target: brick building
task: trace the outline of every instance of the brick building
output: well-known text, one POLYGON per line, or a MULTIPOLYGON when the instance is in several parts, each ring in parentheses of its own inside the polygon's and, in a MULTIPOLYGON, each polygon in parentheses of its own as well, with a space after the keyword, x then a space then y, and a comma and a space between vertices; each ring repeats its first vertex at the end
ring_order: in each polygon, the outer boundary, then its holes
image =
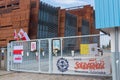
MULTIPOLYGON (((82 6, 78 7, 76 7, 68 8, 60 10, 60 14, 61 12, 60 17, 61 15, 60 20, 61 18, 60 25, 61 23, 60 27, 61 26, 60 28, 65 26, 66 23, 65 22, 66 18, 65 20, 66 16, 66 12, 74 15, 77 17, 77 23, 76 28, 77 26, 77 33, 76 31, 77 35, 85 35, 94 34, 98 34, 99 32, 99 31, 95 29, 95 22, 94 15, 95 17, 93 7, 89 6, 91 5, 87 5, 85 6, 80 7, 82 6), (88 31, 85 31, 86 30, 88 31)), ((61 35, 63 34, 61 33, 60 32, 61 36, 63 36, 65 35, 61 35)))
MULTIPOLYGON (((96 30, 95 27, 95 12, 92 6, 88 5, 84 6, 80 6, 66 9, 68 10, 66 11, 72 14, 77 16, 77 33, 78 37, 80 35, 88 35, 95 34, 99 34, 99 30, 96 30)), ((95 39, 93 38, 85 39, 87 38, 82 38, 82 43, 90 43, 99 42, 99 38, 94 37, 96 38, 95 39)))
POLYGON ((60 20, 59 24, 60 22, 59 28, 60 32, 59 30, 59 36, 61 37, 72 36, 76 36, 77 34, 77 16, 74 15, 69 13, 69 12, 66 11, 66 9, 61 9, 60 12, 60 20))
POLYGON ((39 38, 56 37, 72 36, 81 35, 94 34, 99 33, 99 31, 95 30, 94 21, 94 11, 92 7, 88 5, 81 8, 71 9, 73 8, 67 9, 60 9, 60 7, 54 7, 48 4, 41 2, 39 1, 41 0, 0 0, 0 34, 3 34, 1 35, 0 36, 0 47, 5 47, 6 45, 9 41, 14 39, 13 36, 14 30, 16 29, 17 33, 21 28, 26 32, 27 32, 31 40, 32 39, 37 39, 35 38, 41 39, 39 38), (70 34, 68 33, 72 32, 75 34, 70 34))
MULTIPOLYGON (((94 26, 95 21, 94 16, 94 12, 93 7, 89 6, 91 5, 88 5, 84 6, 80 6, 74 7, 63 9, 60 10, 60 22, 59 29, 60 27, 59 31, 60 29, 59 35, 60 37, 73 36, 88 35, 95 34, 99 34, 99 31, 95 29, 95 24, 94 26)), ((76 38, 76 40, 74 39, 64 40, 64 47, 76 47, 76 49, 78 48, 80 43, 86 44, 86 43, 90 44, 88 43, 95 43, 99 42, 99 37, 88 37, 90 38, 84 37, 86 38, 81 38, 77 40, 76 38)))
MULTIPOLYGON (((0 34, 3 34, 1 35, 0 36, 0 47, 2 47, 6 46, 6 44, 10 41, 8 40, 13 40, 14 31, 16 28, 17 33, 21 28, 28 33, 29 31, 34 32, 31 30, 33 30, 37 28, 37 26, 35 26, 31 23, 33 23, 33 22, 37 24, 37 20, 38 20, 37 18, 38 12, 37 10, 39 6, 39 2, 38 1, 40 0, 0 0, 0 34), (37 17, 32 17, 32 16, 36 16, 37 17), (33 26, 35 27, 33 28, 32 28, 33 26), (38 6, 33 6, 36 5, 38 6)), ((34 38, 36 37, 32 36, 30 37, 34 37, 34 38)), ((33 34, 35 33, 31 33, 33 34)), ((30 33, 29 35, 31 35, 30 33)))

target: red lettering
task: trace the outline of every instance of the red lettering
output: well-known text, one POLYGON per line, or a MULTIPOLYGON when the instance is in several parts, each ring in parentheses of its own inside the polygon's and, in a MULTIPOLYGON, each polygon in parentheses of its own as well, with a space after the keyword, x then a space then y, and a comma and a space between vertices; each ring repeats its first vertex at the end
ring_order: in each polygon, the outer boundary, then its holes
POLYGON ((14 59, 16 60, 21 60, 21 58, 19 57, 17 58, 14 59))
POLYGON ((104 61, 100 61, 94 60, 95 61, 91 60, 88 62, 78 62, 78 60, 75 64, 74 70, 75 69, 89 69, 93 70, 100 69, 104 69, 105 68, 104 64, 105 66, 104 61))
POLYGON ((79 62, 76 62, 75 65, 77 65, 73 68, 78 69, 79 69, 79 65, 80 67, 79 62))
POLYGON ((105 68, 104 64, 105 66, 104 61, 100 61, 101 65, 100 66, 101 69, 103 69, 105 68))

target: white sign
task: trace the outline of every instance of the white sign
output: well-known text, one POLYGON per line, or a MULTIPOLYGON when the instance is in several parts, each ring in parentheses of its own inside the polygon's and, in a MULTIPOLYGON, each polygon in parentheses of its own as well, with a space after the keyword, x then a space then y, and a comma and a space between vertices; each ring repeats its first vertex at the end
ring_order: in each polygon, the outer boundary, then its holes
MULTIPOLYGON (((98 58, 92 57, 94 58, 90 57, 63 57, 68 61, 69 65, 68 70, 64 73, 73 73, 82 74, 80 73, 87 74, 111 74, 110 69, 111 71, 110 66, 110 57, 109 56, 105 57, 96 57, 98 58)), ((60 57, 59 57, 53 57, 53 72, 57 73, 61 73, 60 72, 57 67, 56 64, 59 58, 60 60, 60 57)))
POLYGON ((110 60, 106 57, 107 58, 102 59, 104 58, 95 58, 81 59, 83 58, 79 59, 81 58, 75 59, 74 60, 75 63, 74 64, 74 70, 75 72, 84 73, 98 74, 110 74, 110 62, 107 60, 110 60))
POLYGON ((13 62, 16 63, 22 63, 22 55, 14 55, 13 58, 13 62))
POLYGON ((14 46, 13 49, 16 50, 23 50, 23 45, 18 45, 20 46, 14 46))
POLYGON ((36 42, 31 42, 31 51, 36 51, 37 50, 37 46, 36 48, 37 44, 36 42))
POLYGON ((53 50, 56 49, 60 50, 60 40, 58 39, 59 40, 55 39, 57 40, 53 40, 53 50))

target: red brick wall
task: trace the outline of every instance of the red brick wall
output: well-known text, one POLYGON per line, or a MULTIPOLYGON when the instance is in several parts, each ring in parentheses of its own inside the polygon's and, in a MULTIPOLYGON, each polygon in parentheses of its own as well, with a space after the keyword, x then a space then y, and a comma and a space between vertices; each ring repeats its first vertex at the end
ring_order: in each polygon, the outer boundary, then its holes
POLYGON ((31 4, 30 15, 30 21, 29 25, 30 23, 29 30, 29 35, 31 39, 36 39, 37 37, 37 30, 38 22, 38 18, 39 8, 40 0, 31 0, 31 4))
POLYGON ((37 36, 37 32, 38 18, 39 4, 40 0, 12 0, 14 1, 8 0, 0 0, 0 6, 5 6, 5 8, 0 8, 0 34, 4 34, 2 35, 0 35, 0 47, 2 47, 6 46, 9 41, 15 39, 13 38, 14 30, 15 30, 15 28, 18 33, 21 28, 29 34, 30 39, 35 39, 37 36), (18 6, 16 6, 12 7, 11 4, 18 4, 18 6))
POLYGON ((65 9, 61 9, 60 12, 59 27, 59 37, 64 37, 65 24, 65 18, 66 14, 65 16, 66 10, 65 9))
POLYGON ((6 6, 2 8, 0 8, 0 34, 3 34, 1 35, 0 36, 0 47, 2 47, 6 46, 6 44, 10 41, 8 40, 13 40, 14 29, 15 30, 16 28, 17 33, 21 28, 28 33, 28 29, 30 16, 30 0, 12 0, 14 1, 8 0, 1 0, 0 2, 0 6, 6 6), (14 6, 11 5, 13 4, 14 6))

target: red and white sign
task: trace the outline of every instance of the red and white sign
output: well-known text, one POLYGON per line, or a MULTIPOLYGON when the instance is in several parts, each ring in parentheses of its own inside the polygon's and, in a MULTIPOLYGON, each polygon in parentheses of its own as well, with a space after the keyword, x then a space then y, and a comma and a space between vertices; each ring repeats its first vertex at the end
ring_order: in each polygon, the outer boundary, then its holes
POLYGON ((36 44, 37 46, 36 42, 31 42, 31 51, 35 51, 37 49, 36 44))
POLYGON ((23 45, 19 45, 21 46, 14 46, 13 50, 13 54, 22 54, 23 50, 23 45))
POLYGON ((105 65, 105 61, 103 60, 98 60, 95 58, 90 58, 92 59, 80 60, 75 60, 74 66, 74 70, 77 72, 89 73, 98 74, 105 74, 106 73, 105 68, 106 68, 105 65))
MULTIPOLYGON (((80 73, 84 73, 99 74, 110 74, 110 61, 109 57, 104 57, 106 58, 99 57, 101 58, 75 58, 74 60, 74 66, 70 67, 69 68, 69 69, 73 69, 75 72, 80 73)), ((68 62, 71 64, 73 63, 73 61, 68 62)))
POLYGON ((16 63, 22 63, 22 55, 14 55, 13 58, 13 62, 16 63))
MULTIPOLYGON (((67 59, 69 65, 68 69, 69 70, 64 73, 75 73, 80 74, 78 73, 82 74, 80 73, 87 74, 111 74, 111 69, 110 56, 104 56, 106 57, 102 56, 104 57, 65 57, 63 58, 67 59)), ((59 69, 58 71, 56 64, 58 60, 60 57, 53 57, 53 65, 54 69, 53 67, 53 72, 58 72, 59 74, 59 69)))

